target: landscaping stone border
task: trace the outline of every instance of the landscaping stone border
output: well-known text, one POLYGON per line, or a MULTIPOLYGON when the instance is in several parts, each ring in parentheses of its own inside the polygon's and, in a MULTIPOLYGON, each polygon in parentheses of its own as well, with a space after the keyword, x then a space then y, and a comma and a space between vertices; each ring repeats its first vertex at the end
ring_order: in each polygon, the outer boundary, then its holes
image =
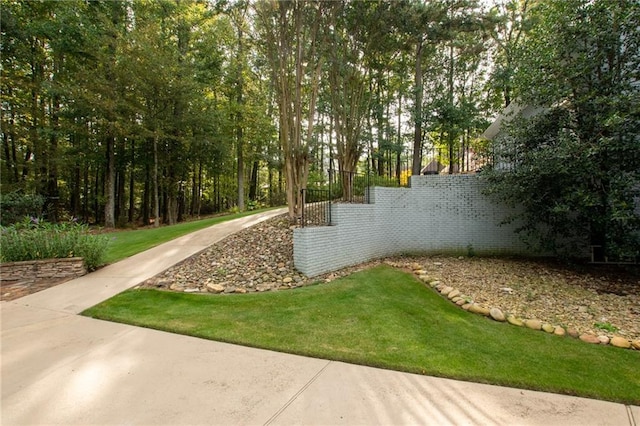
POLYGON ((640 340, 630 340, 624 337, 618 336, 597 335, 589 333, 580 334, 576 329, 570 328, 565 328, 559 325, 552 324, 536 319, 527 319, 517 317, 507 312, 506 313, 499 307, 494 306, 490 307, 475 303, 472 297, 463 294, 457 289, 447 285, 440 280, 429 276, 421 264, 415 264, 411 265, 412 272, 424 283, 438 292, 443 296, 466 311, 485 316, 499 322, 504 322, 512 325, 541 331, 559 336, 569 336, 573 338, 577 338, 584 342, 594 344, 610 345, 618 348, 640 350, 640 340))
POLYGON ((34 282, 40 280, 52 279, 75 278, 85 275, 87 272, 83 259, 79 257, 74 257, 70 258, 65 258, 12 262, 0 263, 0 282, 12 282, 16 281, 29 282, 34 282))

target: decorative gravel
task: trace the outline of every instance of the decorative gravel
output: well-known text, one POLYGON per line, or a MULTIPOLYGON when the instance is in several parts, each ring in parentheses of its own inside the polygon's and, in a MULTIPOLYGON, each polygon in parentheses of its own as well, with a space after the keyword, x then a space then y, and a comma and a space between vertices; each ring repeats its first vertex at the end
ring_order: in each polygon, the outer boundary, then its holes
POLYGON ((143 287, 159 288, 185 292, 232 293, 262 292, 295 288, 344 275, 349 272, 344 271, 311 280, 296 270, 293 264, 293 231, 285 214, 263 222, 232 235, 198 254, 191 257, 143 283, 143 287))
POLYGON ((398 259, 388 262, 396 266, 415 269, 419 267, 433 280, 455 289, 475 303, 487 307, 495 307, 518 318, 533 319, 575 330, 581 335, 586 333, 598 336, 622 336, 631 340, 640 340, 640 271, 618 266, 602 265, 569 266, 547 260, 491 258, 479 258, 423 257, 410 259, 398 259))
MULTIPOLYGON (((497 258, 424 256, 420 257, 385 259, 385 263, 408 269, 422 268, 430 276, 446 285, 455 288, 478 304, 495 307, 521 318, 532 318, 595 335, 622 336, 631 340, 640 340, 640 271, 637 267, 593 266, 572 267, 551 261, 541 260, 497 258)), ((280 216, 244 230, 231 236, 143 283, 141 287, 198 293, 243 293, 285 290, 319 282, 327 282, 382 262, 376 261, 309 279, 293 267, 293 233, 286 216, 280 216)))

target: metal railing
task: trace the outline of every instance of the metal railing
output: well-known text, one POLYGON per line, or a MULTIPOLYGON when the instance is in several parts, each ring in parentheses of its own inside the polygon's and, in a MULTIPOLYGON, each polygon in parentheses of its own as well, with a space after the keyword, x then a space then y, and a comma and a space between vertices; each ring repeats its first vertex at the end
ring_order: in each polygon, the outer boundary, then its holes
POLYGON ((329 170, 329 188, 331 192, 331 200, 340 202, 368 204, 371 202, 370 197, 370 190, 374 187, 402 187, 395 177, 382 176, 372 173, 360 173, 344 171, 329 170))
POLYGON ((301 227, 314 226, 331 225, 331 205, 330 190, 314 189, 302 189, 301 191, 303 200, 301 222, 301 227))
POLYGON ((315 182, 311 184, 317 188, 301 189, 303 200, 301 226, 319 226, 331 224, 331 203, 344 203, 367 204, 371 203, 370 194, 371 189, 375 186, 390 187, 401 187, 397 179, 370 173, 360 173, 334 170, 330 169, 328 173, 328 183, 315 182))
POLYGON ((350 172, 333 170, 329 170, 329 188, 332 201, 352 203, 367 204, 370 202, 369 194, 370 178, 370 174, 359 174, 354 172, 350 172))

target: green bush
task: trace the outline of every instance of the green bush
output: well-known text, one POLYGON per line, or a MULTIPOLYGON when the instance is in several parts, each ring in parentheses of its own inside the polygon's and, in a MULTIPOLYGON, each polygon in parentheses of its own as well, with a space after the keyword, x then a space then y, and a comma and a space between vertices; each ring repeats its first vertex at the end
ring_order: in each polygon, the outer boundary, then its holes
POLYGON ((7 226, 20 221, 26 216, 35 217, 41 217, 45 199, 42 196, 30 194, 27 195, 16 192, 12 192, 7 194, 0 194, 0 225, 7 226))
POLYGON ((247 211, 254 211, 266 208, 269 206, 264 202, 260 200, 249 200, 247 204, 247 211))
POLYGON ((27 217, 23 221, 7 227, 2 226, 0 260, 4 262, 34 260, 56 258, 83 257, 87 270, 93 270, 101 265, 108 243, 108 237, 90 234, 88 226, 75 223, 51 224, 27 217))

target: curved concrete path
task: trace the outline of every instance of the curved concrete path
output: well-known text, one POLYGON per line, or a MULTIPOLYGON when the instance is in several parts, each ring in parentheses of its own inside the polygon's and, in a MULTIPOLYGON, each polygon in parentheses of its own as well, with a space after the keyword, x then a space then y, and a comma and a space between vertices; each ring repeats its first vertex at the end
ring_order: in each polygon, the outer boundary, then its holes
POLYGON ((76 315, 81 311, 143 281, 232 233, 283 212, 278 210, 214 226, 172 241, 83 277, 11 302, 1 302, 1 425, 119 425, 304 424, 333 425, 377 424, 580 425, 639 425, 640 408, 601 401, 435 378, 255 349, 96 320, 76 315))

